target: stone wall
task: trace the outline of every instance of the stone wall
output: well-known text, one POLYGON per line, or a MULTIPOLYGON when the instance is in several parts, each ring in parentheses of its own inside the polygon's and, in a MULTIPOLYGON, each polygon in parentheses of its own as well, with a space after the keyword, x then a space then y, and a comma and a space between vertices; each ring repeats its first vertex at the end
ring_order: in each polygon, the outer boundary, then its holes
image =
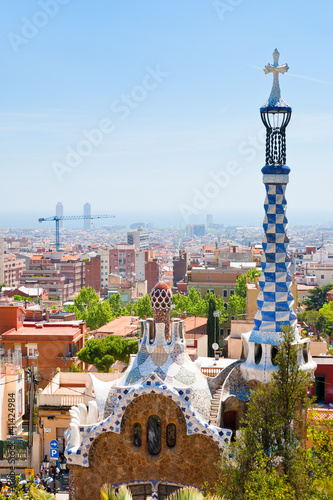
MULTIPOLYGON (((137 481, 148 480, 186 484, 201 488, 205 480, 212 486, 217 479, 217 471, 215 464, 219 460, 220 454, 217 446, 210 437, 202 435, 187 435, 185 419, 181 410, 176 403, 161 395, 149 394, 138 397, 130 403, 125 411, 122 421, 120 435, 108 431, 96 438, 91 447, 89 457, 90 467, 70 466, 75 482, 75 499, 86 500, 93 498, 100 499, 100 488, 104 483, 117 484, 125 482, 129 483, 137 481), (161 422, 161 451, 156 457, 149 454, 147 446, 147 421, 150 415, 157 415, 161 422), (175 424, 177 432, 176 446, 169 448, 166 443, 166 426, 171 423, 175 424), (133 427, 134 423, 140 423, 142 427, 142 444, 139 448, 133 445, 133 427)), ((70 500, 75 500, 72 492, 70 500)))

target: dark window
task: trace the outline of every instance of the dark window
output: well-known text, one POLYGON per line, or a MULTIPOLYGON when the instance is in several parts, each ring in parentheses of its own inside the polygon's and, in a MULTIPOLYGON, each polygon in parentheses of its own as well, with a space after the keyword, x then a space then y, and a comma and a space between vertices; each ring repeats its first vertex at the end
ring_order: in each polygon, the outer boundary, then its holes
POLYGON ((262 348, 261 344, 255 343, 254 353, 255 355, 255 364, 259 365, 260 361, 261 361, 262 353, 262 348))
POLYGON ((156 455, 160 453, 161 447, 161 423, 159 417, 154 415, 149 417, 148 421, 147 430, 147 434, 148 450, 151 455, 156 455))
POLYGON ((167 425, 166 432, 166 440, 168 447, 172 448, 173 447, 176 445, 176 425, 172 423, 171 423, 167 425))
POLYGON ((140 423, 135 423, 133 426, 133 442, 134 446, 139 447, 142 445, 142 427, 140 423))
POLYGON ((304 362, 307 363, 308 363, 308 344, 305 344, 303 347, 303 354, 304 362))
POLYGON ((272 355, 271 353, 272 359, 272 363, 275 367, 277 364, 277 362, 276 357, 278 353, 278 348, 275 346, 273 346, 272 349, 272 355))
POLYGON ((161 484, 159 484, 158 489, 158 499, 161 500, 165 500, 172 494, 177 491, 181 489, 181 487, 173 485, 161 484))
POLYGON ((325 401, 325 387, 326 379, 325 375, 315 375, 315 393, 317 401, 317 403, 324 403, 325 401))
POLYGON ((135 485, 129 485, 128 488, 130 489, 132 496, 133 500, 144 500, 152 496, 152 485, 150 484, 139 484, 135 485))

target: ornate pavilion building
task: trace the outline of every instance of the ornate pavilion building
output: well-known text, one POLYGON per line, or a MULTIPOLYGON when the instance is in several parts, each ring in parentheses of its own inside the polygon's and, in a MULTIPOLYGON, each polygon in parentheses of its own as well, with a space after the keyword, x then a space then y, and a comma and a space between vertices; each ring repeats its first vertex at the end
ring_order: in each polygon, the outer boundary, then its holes
POLYGON ((290 170, 286 165, 286 140, 285 131, 291 116, 291 109, 282 98, 279 85, 279 74, 288 71, 288 65, 278 65, 279 54, 276 49, 273 54, 274 62, 265 67, 265 73, 273 73, 273 89, 267 102, 261 109, 261 117, 267 131, 266 152, 266 164, 262 170, 266 190, 262 271, 254 330, 242 336, 243 348, 242 359, 232 362, 214 378, 206 377, 185 353, 185 341, 184 322, 179 319, 169 320, 172 297, 170 289, 163 283, 158 283, 150 294, 154 317, 141 322, 142 331, 138 352, 120 379, 104 383, 93 376, 95 400, 90 402, 88 408, 83 404, 72 408, 70 428, 67 432, 66 458, 70 473, 70 500, 86 500, 100 497, 100 489, 105 482, 116 487, 124 484, 130 488, 135 499, 144 500, 147 496, 163 499, 176 489, 189 485, 200 489, 205 481, 212 486, 217 480, 216 463, 224 446, 230 442, 233 432, 237 430, 252 389, 262 382, 268 382, 275 368, 275 357, 284 325, 294 328, 299 354, 300 369, 312 371, 316 367, 309 354, 309 341, 300 337, 293 308, 289 266, 285 192, 290 170))

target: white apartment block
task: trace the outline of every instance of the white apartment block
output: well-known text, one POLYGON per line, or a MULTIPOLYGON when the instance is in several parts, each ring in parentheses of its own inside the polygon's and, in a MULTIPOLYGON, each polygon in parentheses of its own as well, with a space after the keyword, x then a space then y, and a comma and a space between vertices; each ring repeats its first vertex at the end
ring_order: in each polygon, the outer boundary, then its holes
POLYGON ((110 250, 108 249, 99 249, 97 253, 100 257, 100 276, 101 288, 107 288, 109 283, 110 263, 110 250))

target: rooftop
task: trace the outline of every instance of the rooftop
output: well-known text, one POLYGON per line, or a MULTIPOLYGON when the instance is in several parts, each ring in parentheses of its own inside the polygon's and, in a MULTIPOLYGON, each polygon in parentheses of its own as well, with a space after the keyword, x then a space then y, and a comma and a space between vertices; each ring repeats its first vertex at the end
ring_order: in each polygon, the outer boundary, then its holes
POLYGON ((51 341, 50 337, 55 337, 62 341, 73 341, 81 335, 82 331, 78 322, 71 323, 67 322, 55 323, 37 323, 25 322, 22 327, 18 328, 18 330, 12 329, 2 334, 2 342, 14 342, 16 341, 21 342, 25 340, 30 341, 35 340, 40 342, 43 341, 51 341))
POLYGON ((134 335, 140 325, 140 318, 137 316, 120 316, 103 326, 96 330, 96 334, 113 335, 125 337, 134 335))

